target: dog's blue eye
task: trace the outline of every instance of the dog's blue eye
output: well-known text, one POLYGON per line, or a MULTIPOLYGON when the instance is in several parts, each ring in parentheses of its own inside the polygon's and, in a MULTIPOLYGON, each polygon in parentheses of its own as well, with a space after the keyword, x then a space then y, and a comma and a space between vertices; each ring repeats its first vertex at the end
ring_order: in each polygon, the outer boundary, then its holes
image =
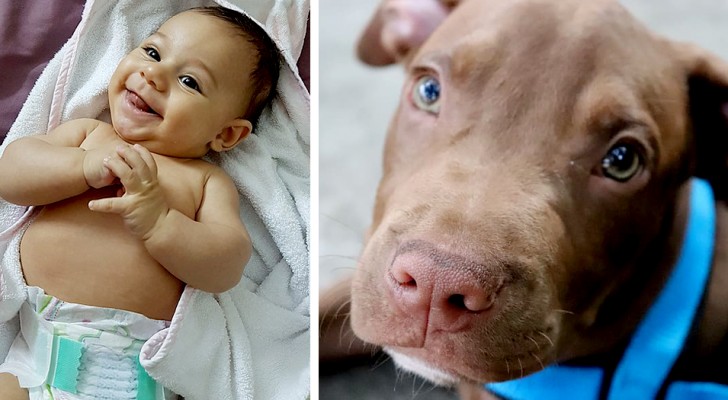
POLYGON ((640 155, 631 145, 625 144, 618 144, 611 148, 602 160, 602 169, 605 176, 620 182, 624 182, 635 176, 640 169, 642 162, 640 155))
POLYGON ((418 79, 413 88, 412 98, 414 103, 419 109, 434 114, 439 114, 439 103, 441 91, 441 87, 439 81, 431 76, 427 75, 418 79))

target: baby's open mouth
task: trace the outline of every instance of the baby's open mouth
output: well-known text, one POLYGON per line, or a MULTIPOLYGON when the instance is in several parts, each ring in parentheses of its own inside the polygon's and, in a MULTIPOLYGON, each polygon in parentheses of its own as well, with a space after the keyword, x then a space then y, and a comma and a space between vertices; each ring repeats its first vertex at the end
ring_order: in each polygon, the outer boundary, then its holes
POLYGON ((129 90, 127 96, 128 101, 137 109, 142 112, 151 114, 156 115, 160 114, 157 112, 138 95, 134 92, 129 90))

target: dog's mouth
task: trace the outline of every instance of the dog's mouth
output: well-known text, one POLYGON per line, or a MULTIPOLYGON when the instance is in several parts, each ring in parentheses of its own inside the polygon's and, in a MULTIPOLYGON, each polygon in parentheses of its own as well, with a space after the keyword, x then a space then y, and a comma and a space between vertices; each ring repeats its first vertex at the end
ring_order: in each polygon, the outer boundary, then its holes
POLYGON ((416 374, 428 380, 437 385, 444 386, 455 386, 460 380, 457 375, 431 365, 418 359, 402 353, 390 347, 385 347, 384 351, 391 356, 397 366, 403 369, 416 374))
POLYGON ((416 374, 438 385, 445 386, 453 386, 461 382, 467 382, 479 384, 504 381, 523 377, 541 370, 551 361, 547 359, 548 355, 531 351, 510 355, 501 359, 485 360, 474 365, 462 360, 467 357, 454 357, 446 359, 432 357, 433 352, 429 350, 389 347, 385 347, 384 351, 391 356, 397 366, 405 370, 416 374))

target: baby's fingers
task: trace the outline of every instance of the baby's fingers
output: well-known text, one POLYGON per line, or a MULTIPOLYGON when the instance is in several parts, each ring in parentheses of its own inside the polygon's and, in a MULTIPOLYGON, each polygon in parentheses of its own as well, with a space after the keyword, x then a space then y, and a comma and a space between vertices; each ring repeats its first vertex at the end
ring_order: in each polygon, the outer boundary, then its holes
POLYGON ((157 176, 157 166, 152 154, 148 149, 141 145, 135 144, 132 148, 137 151, 140 156, 153 176, 157 176))
POLYGON ((117 153, 139 177, 144 182, 148 182, 155 179, 157 174, 156 164, 150 152, 141 145, 136 144, 133 146, 125 146, 117 148, 117 153))
POLYGON ((121 214, 124 209, 124 201, 122 197, 115 198, 108 198, 93 200, 88 203, 88 206, 91 211, 97 212, 108 213, 121 214))
POLYGON ((126 161, 116 155, 112 155, 104 159, 104 165, 114 176, 118 177, 121 181, 128 180, 132 173, 132 168, 128 165, 126 161))

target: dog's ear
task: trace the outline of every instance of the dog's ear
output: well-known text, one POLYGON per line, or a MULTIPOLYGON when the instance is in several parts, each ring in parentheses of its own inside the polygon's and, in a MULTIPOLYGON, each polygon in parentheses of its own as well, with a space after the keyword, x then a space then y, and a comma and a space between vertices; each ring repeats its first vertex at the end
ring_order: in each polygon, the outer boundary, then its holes
POLYGON ((694 45, 680 44, 678 48, 678 57, 686 69, 689 101, 689 110, 695 143, 696 155, 696 175, 711 182, 717 198, 728 201, 728 63, 714 55, 694 45))
POLYGON ((382 66, 404 61, 415 52, 440 24, 459 1, 455 0, 383 0, 359 39, 357 50, 358 57, 365 63, 375 66, 382 66))

